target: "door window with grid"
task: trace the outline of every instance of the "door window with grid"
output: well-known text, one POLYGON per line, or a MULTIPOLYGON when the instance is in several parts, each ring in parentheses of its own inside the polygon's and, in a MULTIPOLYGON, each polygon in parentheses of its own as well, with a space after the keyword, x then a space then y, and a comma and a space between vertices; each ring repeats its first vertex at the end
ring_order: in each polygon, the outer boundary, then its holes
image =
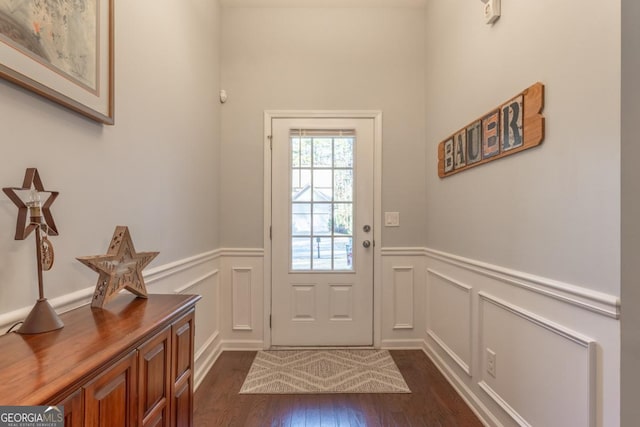
POLYGON ((354 166, 355 132, 347 130, 300 130, 290 132, 291 155, 290 170, 291 193, 290 202, 291 236, 290 267, 292 271, 353 271, 353 261, 354 166))

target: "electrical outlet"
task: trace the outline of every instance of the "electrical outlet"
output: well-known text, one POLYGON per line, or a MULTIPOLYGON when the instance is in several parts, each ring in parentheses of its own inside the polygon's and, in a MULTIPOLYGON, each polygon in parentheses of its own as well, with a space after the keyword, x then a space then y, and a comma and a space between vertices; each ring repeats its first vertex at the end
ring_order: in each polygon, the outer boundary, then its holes
POLYGON ((486 363, 486 369, 488 374, 495 378, 496 376, 496 353, 490 349, 488 347, 486 350, 487 354, 486 363))

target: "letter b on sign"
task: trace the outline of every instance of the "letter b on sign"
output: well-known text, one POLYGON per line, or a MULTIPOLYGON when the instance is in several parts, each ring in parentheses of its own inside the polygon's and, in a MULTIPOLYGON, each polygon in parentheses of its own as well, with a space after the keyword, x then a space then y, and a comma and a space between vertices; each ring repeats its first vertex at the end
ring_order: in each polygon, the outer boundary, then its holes
POLYGON ((453 171, 454 163, 454 148, 453 139, 448 139, 444 144, 444 169, 445 173, 453 171))

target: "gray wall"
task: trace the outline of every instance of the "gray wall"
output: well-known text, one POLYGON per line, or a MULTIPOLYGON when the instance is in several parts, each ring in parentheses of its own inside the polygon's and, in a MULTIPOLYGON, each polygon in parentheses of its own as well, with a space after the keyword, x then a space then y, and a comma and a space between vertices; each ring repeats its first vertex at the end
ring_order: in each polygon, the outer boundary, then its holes
POLYGON ((640 272, 640 227, 638 223, 640 216, 640 168, 637 163, 640 158, 640 141, 637 130, 640 119, 640 85, 638 81, 640 74, 640 27, 637 23, 640 19, 640 3, 636 0, 622 0, 622 213, 622 249, 621 288, 622 310, 621 327, 622 331, 621 362, 621 426, 637 426, 640 418, 640 406, 637 401, 640 391, 640 290, 639 282, 640 272))
MULTIPOLYGON (((0 81, 0 115, 2 123, 0 186, 20 186, 27 167, 37 167, 47 188, 60 191, 60 196, 51 208, 61 235, 51 238, 56 250, 56 265, 45 276, 45 294, 51 298, 96 285, 97 275, 74 259, 78 256, 104 253, 116 225, 128 225, 138 251, 157 250, 160 254, 151 266, 157 266, 219 247, 218 218, 218 168, 219 146, 219 106, 217 99, 219 76, 219 9, 217 1, 160 2, 148 0, 118 2, 115 6, 115 76, 116 126, 102 126, 4 81, 0 81)), ((0 203, 0 314, 33 305, 37 296, 33 235, 26 241, 13 241, 17 209, 2 193, 0 203)))
POLYGON ((428 208, 426 237, 428 247, 619 296, 620 253, 620 1, 572 0, 503 1, 501 19, 492 27, 484 24, 481 1, 454 0, 444 1, 429 0, 427 7, 427 64, 426 91, 427 157, 426 185, 428 208), (451 133, 494 108, 537 81, 546 85, 546 138, 542 146, 444 179, 437 177, 437 144, 451 133))
POLYGON ((287 109, 326 110, 370 109, 383 110, 383 173, 382 210, 400 212, 401 227, 383 229, 383 246, 423 246, 426 209, 424 194, 424 16, 421 7, 377 8, 361 7, 329 8, 295 7, 230 7, 223 7, 222 66, 222 85, 229 94, 229 100, 222 108, 222 154, 221 173, 224 178, 221 190, 221 241, 223 247, 263 247, 263 110, 287 109))

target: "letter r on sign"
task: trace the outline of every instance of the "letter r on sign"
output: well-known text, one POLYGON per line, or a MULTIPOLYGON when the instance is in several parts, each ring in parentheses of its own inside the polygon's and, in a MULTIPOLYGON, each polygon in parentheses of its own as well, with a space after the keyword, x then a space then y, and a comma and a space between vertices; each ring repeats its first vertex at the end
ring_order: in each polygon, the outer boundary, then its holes
POLYGON ((508 151, 523 145, 523 97, 521 94, 520 96, 507 103, 501 107, 501 127, 503 131, 502 140, 502 151, 508 151))

